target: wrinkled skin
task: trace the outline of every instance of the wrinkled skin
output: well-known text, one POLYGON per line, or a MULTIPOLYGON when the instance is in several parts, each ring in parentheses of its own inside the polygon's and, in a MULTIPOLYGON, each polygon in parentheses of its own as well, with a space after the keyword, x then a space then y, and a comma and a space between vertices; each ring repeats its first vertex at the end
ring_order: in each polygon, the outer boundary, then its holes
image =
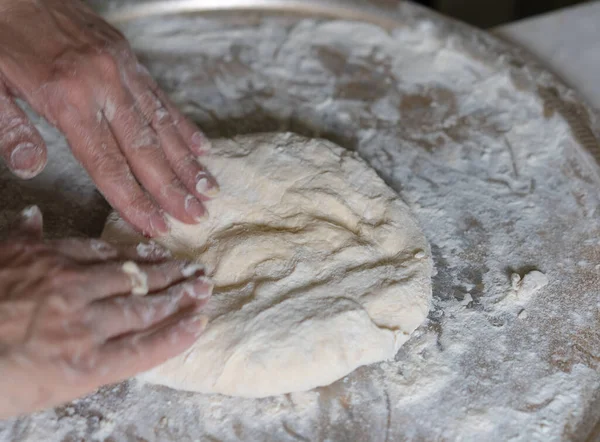
POLYGON ((207 213, 203 203, 218 192, 218 184, 197 159, 209 149, 209 142, 199 130, 177 110, 138 61, 121 33, 104 21, 80 0, 0 0, 0 154, 13 173, 24 179, 32 178, 42 171, 47 161, 45 144, 40 135, 14 100, 19 97, 29 103, 33 109, 64 133, 75 157, 81 162, 107 200, 128 221, 140 231, 149 236, 163 235, 169 231, 165 212, 187 224, 197 223, 207 213))
POLYGON ((100 240, 76 239, 46 241, 42 240, 42 217, 38 209, 34 207, 24 211, 22 224, 9 240, 0 243, 0 374, 0 419, 57 405, 94 391, 98 386, 117 382, 151 368, 189 348, 207 324, 200 312, 211 295, 212 285, 198 267, 185 262, 169 260, 167 251, 151 244, 120 250, 100 240), (131 266, 133 260, 145 277, 149 293, 145 297, 130 294, 136 283, 124 270, 124 262, 131 266))

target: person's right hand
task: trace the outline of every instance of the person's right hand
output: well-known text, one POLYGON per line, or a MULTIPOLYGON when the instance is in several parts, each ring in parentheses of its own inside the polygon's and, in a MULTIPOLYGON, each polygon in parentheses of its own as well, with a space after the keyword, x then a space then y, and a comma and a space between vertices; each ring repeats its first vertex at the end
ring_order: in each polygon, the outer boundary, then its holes
POLYGON ((167 234, 170 227, 166 214, 186 224, 197 224, 208 214, 204 202, 217 195, 219 187, 215 179, 198 159, 208 152, 210 143, 201 131, 180 112, 137 59, 132 49, 122 34, 99 16, 81 0, 0 0, 0 156, 15 175, 24 179, 32 178, 41 172, 47 162, 47 150, 41 135, 16 102, 17 98, 24 100, 39 114, 64 134, 74 155, 87 171, 99 190, 124 219, 145 235, 155 237, 167 234))
POLYGON ((187 262, 168 260, 169 256, 165 250, 151 244, 121 250, 100 240, 78 239, 42 241, 42 214, 35 206, 23 212, 23 221, 17 232, 8 240, 0 243, 0 374, 0 419, 57 405, 91 392, 103 385, 118 382, 155 366, 189 348, 206 325, 206 319, 199 313, 210 297, 213 286, 198 266, 187 262), (142 294, 147 291, 147 296, 137 296, 131 292, 142 294))

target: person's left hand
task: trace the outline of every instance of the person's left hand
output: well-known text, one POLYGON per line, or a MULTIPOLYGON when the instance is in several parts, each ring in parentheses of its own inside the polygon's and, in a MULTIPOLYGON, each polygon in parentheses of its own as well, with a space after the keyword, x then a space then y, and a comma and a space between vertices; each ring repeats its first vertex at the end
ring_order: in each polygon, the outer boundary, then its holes
POLYGON ((165 212, 187 224, 197 223, 207 212, 202 202, 217 194, 217 182, 196 159, 209 148, 209 143, 203 134, 177 110, 137 60, 123 35, 97 15, 80 0, 0 0, 0 153, 11 170, 20 178, 32 178, 42 171, 46 163, 46 147, 40 135, 13 99, 24 99, 40 114, 64 133, 76 158, 81 162, 106 198, 126 220, 148 236, 156 236, 169 232, 165 212))
POLYGON ((207 325, 207 317, 201 315, 212 293, 213 283, 206 277, 201 266, 191 262, 170 259, 167 251, 152 243, 129 246, 115 246, 96 239, 71 238, 55 240, 43 240, 43 216, 36 206, 24 210, 18 227, 11 232, 8 239, 0 242, 0 374, 0 419, 11 417, 58 405, 94 391, 100 386, 115 383, 150 369, 188 349, 207 325))

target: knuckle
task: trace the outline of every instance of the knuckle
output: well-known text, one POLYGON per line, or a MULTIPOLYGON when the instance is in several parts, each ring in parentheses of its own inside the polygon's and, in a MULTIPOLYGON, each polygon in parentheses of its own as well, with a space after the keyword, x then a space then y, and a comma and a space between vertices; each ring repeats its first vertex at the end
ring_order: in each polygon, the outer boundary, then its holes
POLYGON ((162 106, 161 102, 151 90, 146 90, 138 95, 137 100, 141 108, 145 110, 149 119, 154 112, 162 106))
POLYGON ((156 108, 153 115, 153 124, 160 127, 171 126, 174 124, 170 114, 168 110, 160 103, 160 107, 156 108))
POLYGON ((64 296, 72 299, 74 295, 80 295, 82 283, 82 275, 80 270, 62 265, 58 263, 55 267, 54 272, 51 271, 48 275, 49 279, 48 283, 52 293, 64 293, 64 296))
POLYGON ((173 199, 180 199, 185 200, 188 194, 187 191, 178 177, 175 176, 170 179, 166 185, 161 186, 161 195, 166 198, 173 199))
POLYGON ((81 55, 75 51, 71 50, 63 52, 56 58, 53 61, 49 66, 47 72, 47 79, 49 84, 58 83, 67 78, 71 78, 77 76, 77 68, 81 55))
POLYGON ((78 77, 66 77, 57 82, 57 86, 48 98, 48 107, 51 113, 60 121, 64 118, 70 118, 74 117, 81 118, 81 114, 86 115, 90 113, 85 111, 90 109, 93 102, 90 98, 92 93, 89 89, 84 81, 78 77))
POLYGON ((150 325, 155 317, 157 313, 153 305, 146 303, 139 302, 132 304, 131 308, 131 312, 134 318, 134 321, 144 327, 150 325))
POLYGON ((160 147, 159 139, 155 133, 150 127, 146 126, 147 127, 142 128, 134 138, 131 147, 137 150, 142 149, 155 150, 160 147))
POLYGON ((109 81, 120 80, 121 76, 121 68, 120 63, 117 58, 110 53, 105 51, 103 51, 94 55, 93 63, 100 73, 101 77, 109 81))
POLYGON ((106 151, 102 145, 100 149, 91 149, 87 166, 96 173, 111 180, 120 180, 130 172, 125 160, 119 152, 106 151))
POLYGON ((145 212, 151 210, 151 204, 149 199, 144 193, 140 193, 136 192, 135 194, 128 194, 128 205, 125 211, 133 215, 137 215, 141 212, 145 212))
POLYGON ((28 119, 22 116, 14 116, 7 118, 0 119, 0 139, 4 145, 13 143, 17 140, 31 137, 33 134, 33 129, 28 119))
POLYGON ((95 352, 78 348, 79 349, 72 349, 62 356, 65 364, 69 370, 68 373, 74 378, 79 378, 87 376, 94 372, 98 362, 98 358, 95 352))
POLYGON ((201 167, 198 164, 195 156, 190 153, 183 156, 178 159, 174 162, 174 170, 178 176, 182 176, 187 173, 189 173, 193 176, 202 171, 201 167))

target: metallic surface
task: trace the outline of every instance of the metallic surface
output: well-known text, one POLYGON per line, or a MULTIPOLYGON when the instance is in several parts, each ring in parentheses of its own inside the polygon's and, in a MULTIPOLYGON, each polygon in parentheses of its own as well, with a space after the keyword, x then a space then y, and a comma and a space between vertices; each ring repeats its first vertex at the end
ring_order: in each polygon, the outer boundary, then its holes
POLYGON ((397 20, 391 18, 380 9, 373 7, 368 4, 353 4, 352 2, 336 0, 205 0, 180 0, 170 1, 166 0, 126 6, 113 13, 109 13, 107 17, 110 21, 117 24, 145 17, 195 13, 233 11, 237 12, 242 11, 279 12, 306 14, 339 19, 367 21, 389 28, 397 26, 397 20))
MULTIPOLYGON (((547 104, 548 112, 556 114, 569 125, 576 145, 572 167, 554 171, 557 179, 584 179, 592 189, 598 167, 587 168, 592 157, 600 158, 598 118, 578 96, 566 88, 526 54, 484 33, 436 15, 412 4, 389 1, 349 2, 338 1, 230 0, 164 1, 143 3, 121 0, 110 3, 95 1, 113 20, 123 26, 139 21, 145 27, 147 21, 165 16, 214 17, 214 36, 236 26, 252 27, 271 21, 283 29, 290 29, 308 15, 324 19, 332 17, 365 21, 387 28, 410 26, 426 21, 433 24, 442 36, 459 43, 468 57, 489 64, 490 69, 505 70, 535 78, 536 94, 547 104)), ((301 134, 328 138, 347 148, 361 150, 361 132, 367 129, 371 115, 348 124, 333 117, 329 120, 316 118, 311 101, 307 114, 296 113, 300 107, 293 96, 287 105, 272 112, 266 107, 257 106, 254 98, 245 96, 225 99, 213 82, 215 76, 225 76, 231 82, 244 80, 253 69, 228 53, 228 59, 203 60, 196 76, 186 80, 195 83, 206 98, 214 100, 216 109, 206 109, 189 97, 174 98, 211 136, 229 136, 260 131, 290 130, 301 134)), ((52 130, 46 129, 43 136, 54 140, 54 156, 60 156, 39 179, 23 183, 0 171, 0 195, 5 204, 7 218, 25 204, 40 201, 49 221, 51 235, 98 234, 109 209, 80 168, 65 154, 66 144, 52 130)), ((264 439, 305 440, 401 440, 402 430, 416 429, 423 440, 430 440, 439 422, 420 425, 389 405, 390 398, 373 379, 378 369, 364 368, 349 377, 351 382, 362 387, 367 405, 352 404, 347 386, 341 382, 319 390, 319 415, 311 436, 299 436, 286 428, 266 428, 264 439), (389 413, 386 420, 370 413, 374 405, 385 404, 387 398, 389 413), (340 409, 345 416, 335 419, 340 409)), ((85 426, 87 441, 100 432, 97 422, 110 419, 114 433, 109 440, 143 440, 140 432, 145 427, 151 427, 157 441, 188 440, 165 426, 161 413, 176 422, 186 411, 186 404, 194 404, 194 395, 155 388, 139 391, 125 383, 113 389, 104 389, 87 399, 56 410, 56 426, 85 426), (158 409, 134 410, 148 415, 142 421, 131 423, 127 414, 138 404, 147 404, 147 395, 158 409), (98 408, 111 410, 111 416, 98 412, 98 408)), ((444 321, 453 314, 451 306, 460 306, 465 294, 452 281, 475 287, 470 308, 474 317, 495 321, 481 307, 480 298, 485 297, 481 276, 487 271, 483 264, 487 251, 479 247, 482 240, 494 235, 495 224, 472 219, 457 240, 467 244, 459 251, 464 257, 464 265, 456 270, 448 264, 443 247, 434 254, 439 273, 434 282, 437 307, 432 313, 426 331, 396 358, 399 366, 416 357, 418 348, 426 338, 441 340, 446 333, 444 321)), ((598 320, 588 320, 577 334, 566 328, 571 323, 550 323, 543 319, 530 319, 529 325, 544 332, 545 343, 552 343, 549 353, 565 355, 552 370, 567 372, 578 364, 596 368, 600 345, 594 338, 598 320)), ((352 64, 354 71, 342 81, 340 72, 338 93, 341 97, 364 102, 367 109, 385 92, 375 59, 363 64, 352 64)), ((184 80, 174 74, 176 66, 194 67, 194 54, 160 52, 150 46, 136 47, 142 59, 166 89, 176 96, 178 83, 184 80), (172 63, 173 71, 160 70, 166 60, 172 63)), ((573 423, 556 420, 542 423, 557 431, 564 426, 565 439, 584 440, 598 417, 600 396, 594 394, 597 384, 582 379, 590 394, 585 399, 585 419, 573 423)), ((575 255, 591 254, 580 237, 566 245, 550 241, 536 254, 551 263, 567 245, 575 255)), ((14 440, 33 441, 32 427, 41 423, 22 418, 1 429, 14 435, 14 440)), ((491 374, 495 368, 485 358, 496 356, 482 351, 476 387, 488 382, 502 390, 491 374)), ((579 289, 565 293, 566 310, 593 309, 594 302, 582 297, 579 289)), ((231 425, 231 440, 249 440, 243 424, 223 420, 223 426, 231 425)), ((402 194, 411 192, 394 181, 393 171, 382 166, 378 170, 402 194)), ((383 125, 376 130, 390 133, 407 146, 411 143, 400 130, 383 125)), ((430 160, 444 152, 425 145, 412 146, 430 160)), ((431 199, 444 200, 444 187, 433 181, 431 199)), ((215 440, 201 429, 192 428, 196 423, 190 421, 190 433, 200 439, 215 440)), ((593 281, 581 272, 578 288, 591 286, 593 281)), ((257 410, 269 410, 268 400, 249 404, 257 410)), ((261 99, 282 91, 265 87, 261 99)), ((524 413, 535 413, 547 405, 533 405, 531 411, 524 406, 524 413)), ((436 232, 427 231, 433 247, 437 247, 436 232)), ((547 200, 539 200, 551 212, 558 209, 547 200)), ((574 216, 567 224, 582 226, 583 221, 574 216)), ((506 215, 506 220, 499 218, 494 222, 518 223, 506 215)), ((586 199, 593 193, 586 190, 579 198, 586 199)), ((521 394, 506 386, 506 394, 521 394)), ((440 398, 438 413, 446 406, 440 398)), ((524 333, 521 343, 531 344, 524 333)), ((323 92, 315 89, 314 94, 322 98, 323 92)), ((290 397, 281 399, 283 409, 290 397)), ((489 183, 473 181, 484 188, 489 183)), ((510 327, 494 322, 493 327, 510 327)), ((444 440, 441 428, 437 440, 444 440)))

